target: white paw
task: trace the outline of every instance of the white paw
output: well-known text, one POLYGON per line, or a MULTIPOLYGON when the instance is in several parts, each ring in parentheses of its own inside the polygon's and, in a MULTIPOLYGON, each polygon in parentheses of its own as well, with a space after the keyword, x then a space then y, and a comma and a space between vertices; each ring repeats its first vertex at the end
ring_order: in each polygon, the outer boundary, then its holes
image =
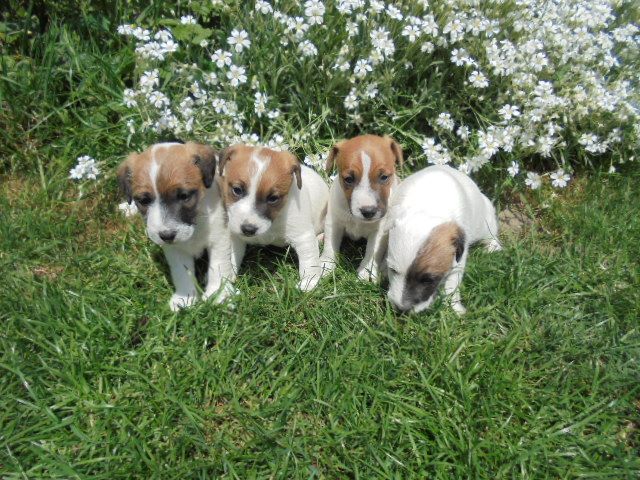
POLYGON ((240 293, 238 289, 235 288, 233 284, 229 282, 225 282, 223 287, 219 284, 215 286, 208 286, 205 291, 203 295, 203 300, 211 299, 215 303, 223 303, 228 299, 240 293))
POLYGON ((377 268, 370 266, 372 267, 360 267, 357 272, 359 280, 368 281, 374 282, 378 280, 378 273, 377 268))
POLYGON ((459 302, 456 302, 451 305, 454 311, 459 315, 464 315, 467 311, 465 307, 459 302))
POLYGON ((301 278, 298 284, 298 289, 304 292, 310 291, 314 289, 317 285, 321 276, 317 274, 315 275, 306 275, 301 278))
POLYGON ((499 241, 495 239, 492 239, 487 243, 485 248, 487 252, 492 253, 490 252, 494 252, 502 250, 502 247, 499 241))
POLYGON ((321 267, 321 277, 323 277, 327 275, 333 271, 336 267, 336 263, 333 261, 323 261, 321 267))
POLYGON ((197 294, 186 295, 182 295, 175 293, 171 296, 169 303, 170 308, 174 313, 184 308, 190 307, 197 302, 197 294))

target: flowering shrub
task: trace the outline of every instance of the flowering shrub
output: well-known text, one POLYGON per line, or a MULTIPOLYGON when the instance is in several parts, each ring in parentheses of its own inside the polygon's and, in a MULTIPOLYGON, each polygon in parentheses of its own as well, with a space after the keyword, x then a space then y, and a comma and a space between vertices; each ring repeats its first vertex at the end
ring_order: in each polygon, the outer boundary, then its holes
POLYGON ((640 143, 639 58, 640 42, 639 27, 625 20, 637 14, 635 3, 592 0, 497 0, 491 1, 447 0, 388 2, 376 0, 220 2, 191 2, 192 12, 177 19, 161 19, 154 25, 120 25, 118 32, 130 38, 137 55, 135 87, 124 90, 123 102, 130 110, 128 125, 131 133, 146 141, 160 134, 203 140, 220 147, 235 142, 260 143, 276 148, 295 149, 309 163, 319 167, 323 154, 336 139, 362 132, 391 134, 404 144, 412 164, 450 164, 469 173, 491 166, 535 189, 548 177, 554 187, 566 187, 573 167, 602 157, 613 164, 631 160, 640 143))

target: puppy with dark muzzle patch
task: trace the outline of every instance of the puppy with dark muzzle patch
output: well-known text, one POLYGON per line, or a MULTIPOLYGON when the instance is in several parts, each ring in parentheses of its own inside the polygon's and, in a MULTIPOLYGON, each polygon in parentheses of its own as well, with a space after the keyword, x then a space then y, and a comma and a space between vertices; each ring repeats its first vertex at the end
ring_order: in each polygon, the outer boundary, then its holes
POLYGON ((395 191, 383 229, 388 237, 388 244, 386 260, 389 280, 388 300, 399 310, 417 312, 427 309, 436 297, 439 287, 443 285, 452 307, 457 313, 462 314, 466 311, 461 302, 459 289, 467 259, 469 246, 475 242, 484 241, 488 252, 502 249, 498 240, 498 223, 494 207, 487 197, 482 194, 475 183, 466 175, 448 166, 432 166, 417 172, 404 180, 395 191))
POLYGON ((283 246, 290 245, 295 249, 298 257, 300 277, 299 288, 304 291, 314 289, 320 277, 319 247, 317 237, 322 232, 329 187, 316 172, 300 163, 291 153, 275 151, 268 148, 245 145, 234 145, 222 151, 219 167, 233 248, 232 264, 237 271, 243 259, 247 244, 283 246))
POLYGON ((384 252, 381 248, 381 221, 385 216, 389 199, 393 190, 399 183, 396 173, 396 165, 401 165, 403 160, 402 148, 391 138, 372 135, 363 135, 339 143, 332 148, 326 164, 327 172, 332 171, 335 165, 338 175, 331 188, 325 227, 325 242, 322 257, 323 275, 335 269, 337 252, 345 234, 354 240, 365 238, 367 242, 365 255, 358 269, 359 279, 376 281, 384 252))
POLYGON ((162 247, 169 266, 175 291, 169 302, 170 308, 175 311, 193 304, 198 298, 195 276, 195 259, 208 249, 209 261, 204 299, 216 294, 217 301, 221 302, 231 293, 234 274, 231 262, 231 240, 225 221, 224 209, 218 184, 214 181, 217 154, 211 147, 194 143, 159 143, 140 153, 132 153, 120 166, 117 173, 119 184, 129 203, 134 201, 146 224, 147 234, 152 241, 162 247))

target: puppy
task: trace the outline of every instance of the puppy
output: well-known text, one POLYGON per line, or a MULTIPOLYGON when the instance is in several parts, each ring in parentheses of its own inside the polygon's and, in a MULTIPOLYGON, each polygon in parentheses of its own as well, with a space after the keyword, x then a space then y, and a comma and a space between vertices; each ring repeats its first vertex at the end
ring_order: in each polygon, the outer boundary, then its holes
POLYGON ((221 302, 229 293, 229 283, 235 279, 231 263, 231 242, 229 232, 225 225, 224 209, 218 184, 214 181, 216 166, 216 152, 210 147, 194 143, 159 143, 139 154, 133 153, 119 166, 117 175, 120 186, 130 204, 133 199, 145 222, 148 237, 162 248, 169 265, 175 292, 170 299, 169 306, 174 311, 192 305, 198 298, 193 261, 208 248, 209 260, 206 286, 203 298, 209 297, 225 286, 216 299, 221 302))
POLYGON ((304 291, 314 289, 320 277, 319 250, 317 236, 322 230, 328 195, 328 187, 322 178, 310 168, 301 165, 291 153, 276 151, 266 148, 243 145, 233 145, 222 152, 219 164, 219 171, 222 178, 223 196, 228 218, 228 226, 231 233, 233 254, 232 260, 236 272, 242 262, 247 244, 284 246, 291 245, 298 254, 300 280, 298 287, 304 291))
POLYGON ((482 240, 489 252, 502 249, 497 239, 498 225, 494 207, 468 176, 448 166, 432 166, 417 172, 404 180, 395 192, 384 228, 388 235, 387 263, 389 282, 388 300, 399 310, 419 312, 428 308, 435 298, 438 288, 442 283, 453 309, 459 314, 465 313, 458 289, 462 279, 470 245, 482 240))
POLYGON ((341 142, 334 146, 327 159, 326 168, 329 173, 337 166, 338 176, 331 186, 330 197, 325 225, 325 244, 321 259, 324 275, 334 269, 336 264, 336 256, 345 232, 353 241, 364 237, 367 241, 366 252, 358 270, 358 275, 361 280, 377 280, 381 260, 384 253, 381 249, 380 241, 382 236, 381 221, 385 216, 390 195, 399 182, 395 172, 396 164, 403 164, 403 155, 400 146, 391 138, 372 135, 363 135, 341 142))

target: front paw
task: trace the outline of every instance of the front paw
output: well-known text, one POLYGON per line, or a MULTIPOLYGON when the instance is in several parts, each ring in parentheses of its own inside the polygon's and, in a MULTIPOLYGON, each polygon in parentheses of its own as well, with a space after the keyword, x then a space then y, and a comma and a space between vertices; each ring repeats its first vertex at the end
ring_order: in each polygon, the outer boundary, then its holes
POLYGON ((465 307, 463 306, 461 302, 453 302, 451 305, 454 311, 460 316, 464 315, 467 311, 465 307))
POLYGON ((360 267, 357 272, 359 280, 375 282, 378 280, 378 269, 374 266, 369 266, 365 267, 360 267))
POLYGON ((171 296, 169 303, 170 308, 173 312, 177 312, 180 310, 191 306, 197 302, 197 294, 183 295, 175 293, 171 296))
POLYGON ((318 283, 320 278, 319 273, 314 275, 308 275, 302 276, 298 284, 298 289, 304 292, 311 291, 316 287, 318 283))
POLYGON ((326 260, 328 261, 323 261, 321 265, 321 277, 323 277, 327 275, 333 271, 336 267, 336 262, 334 261, 326 260))
POLYGON ((235 288, 233 284, 229 282, 225 282, 223 286, 218 285, 214 287, 207 287, 203 295, 203 300, 213 299, 214 303, 223 303, 228 299, 234 296, 239 294, 239 290, 235 288))

